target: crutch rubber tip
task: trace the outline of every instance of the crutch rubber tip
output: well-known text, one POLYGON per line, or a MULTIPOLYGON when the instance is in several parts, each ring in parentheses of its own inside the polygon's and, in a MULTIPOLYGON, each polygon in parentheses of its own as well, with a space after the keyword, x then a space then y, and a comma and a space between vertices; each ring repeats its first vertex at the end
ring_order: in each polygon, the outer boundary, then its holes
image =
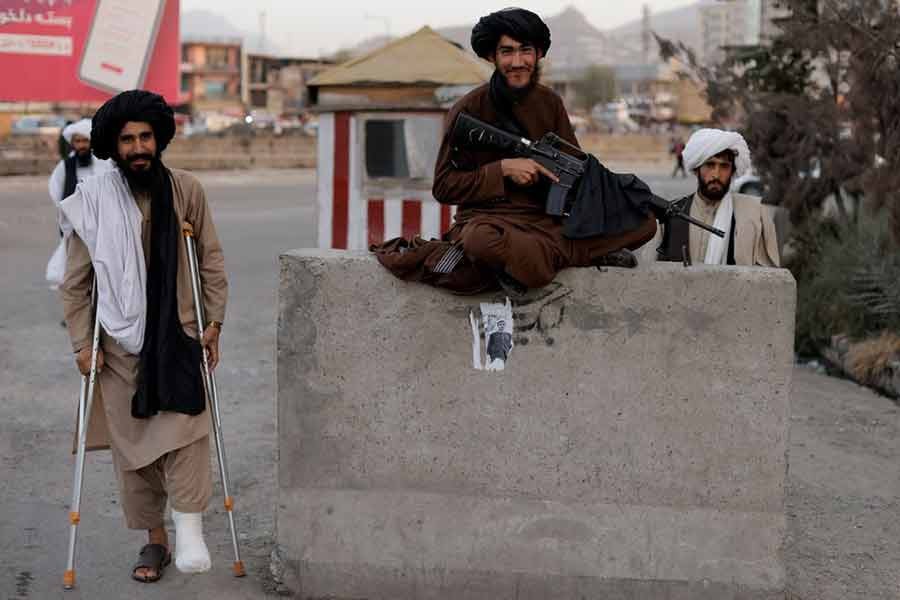
POLYGON ((234 506, 234 501, 233 497, 229 496, 227 496, 224 500, 224 506, 226 511, 230 512, 233 510, 234 506))
POLYGON ((75 587, 75 570, 66 570, 64 574, 64 589, 70 590, 75 587))
POLYGON ((241 561, 235 561, 233 565, 234 577, 244 577, 246 574, 243 562, 241 561))
POLYGON ((80 513, 78 512, 70 512, 69 519, 70 517, 70 522, 72 525, 76 525, 80 523, 80 513))

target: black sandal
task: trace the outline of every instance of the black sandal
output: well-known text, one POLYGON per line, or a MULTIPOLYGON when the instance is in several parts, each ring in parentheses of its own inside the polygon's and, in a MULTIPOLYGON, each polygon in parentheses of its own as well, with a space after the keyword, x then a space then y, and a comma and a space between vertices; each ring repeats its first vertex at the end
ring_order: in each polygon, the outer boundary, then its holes
POLYGON ((132 574, 132 578, 137 581, 144 583, 152 583, 157 581, 162 578, 165 569, 171 562, 171 554, 167 548, 160 544, 147 544, 140 549, 139 559, 133 568, 132 574), (141 576, 137 574, 137 570, 143 568, 156 570, 156 576, 141 576))

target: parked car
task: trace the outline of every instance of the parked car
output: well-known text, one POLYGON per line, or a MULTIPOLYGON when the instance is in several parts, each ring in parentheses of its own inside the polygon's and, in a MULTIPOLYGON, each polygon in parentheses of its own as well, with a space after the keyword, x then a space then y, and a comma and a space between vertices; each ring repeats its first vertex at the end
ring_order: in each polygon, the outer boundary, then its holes
POLYGON ((315 119, 311 119, 304 123, 302 128, 304 133, 311 136, 316 136, 318 132, 318 121, 315 119))
POLYGON ((28 135, 59 136, 62 130, 66 125, 66 121, 64 117, 51 115, 49 116, 23 116, 13 123, 11 130, 12 135, 28 135))
POLYGON ((262 111, 252 110, 245 116, 244 120, 246 124, 251 126, 255 129, 275 129, 277 124, 276 118, 270 114, 262 111))
POLYGON ((764 197, 765 187, 761 179, 755 172, 751 170, 743 175, 734 179, 731 185, 731 190, 740 193, 755 196, 764 197))

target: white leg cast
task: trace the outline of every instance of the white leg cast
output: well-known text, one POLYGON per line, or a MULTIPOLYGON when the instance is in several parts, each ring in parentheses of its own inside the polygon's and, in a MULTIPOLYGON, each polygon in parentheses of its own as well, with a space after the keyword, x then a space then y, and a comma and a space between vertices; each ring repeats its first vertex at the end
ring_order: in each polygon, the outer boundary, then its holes
POLYGON ((173 509, 172 516, 175 526, 176 537, 175 542, 175 563, 179 571, 186 573, 201 573, 211 570, 211 558, 203 537, 202 522, 202 513, 182 513, 173 509))

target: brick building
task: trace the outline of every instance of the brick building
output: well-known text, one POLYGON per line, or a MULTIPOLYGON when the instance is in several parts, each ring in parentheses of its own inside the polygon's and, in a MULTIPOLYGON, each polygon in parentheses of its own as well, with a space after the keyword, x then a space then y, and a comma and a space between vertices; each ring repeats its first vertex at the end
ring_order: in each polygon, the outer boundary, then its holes
POLYGON ((182 41, 181 80, 181 89, 180 104, 189 106, 192 111, 214 110, 219 111, 242 111, 241 84, 241 61, 242 43, 240 39, 211 38, 209 39, 187 39, 182 41))

